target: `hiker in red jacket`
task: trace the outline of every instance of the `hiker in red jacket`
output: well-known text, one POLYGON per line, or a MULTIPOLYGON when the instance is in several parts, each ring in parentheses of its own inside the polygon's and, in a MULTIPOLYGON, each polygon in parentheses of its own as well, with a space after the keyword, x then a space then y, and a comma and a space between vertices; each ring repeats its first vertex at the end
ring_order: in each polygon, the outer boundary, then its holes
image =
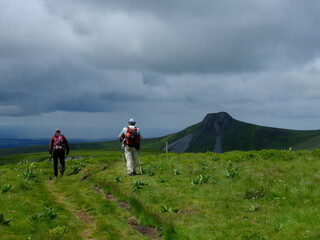
POLYGON ((121 147, 124 149, 124 153, 127 161, 127 172, 128 176, 136 175, 136 169, 137 163, 139 160, 139 156, 140 142, 142 138, 140 133, 140 129, 135 126, 136 123, 134 119, 131 118, 128 122, 128 126, 123 128, 118 137, 123 146, 121 147))
POLYGON ((51 157, 53 157, 54 161, 54 175, 57 179, 58 175, 58 158, 60 162, 60 174, 63 175, 65 171, 65 158, 69 153, 69 145, 67 140, 65 136, 61 134, 61 133, 60 129, 56 129, 55 132, 54 136, 52 136, 52 137, 49 144, 49 152, 51 157))

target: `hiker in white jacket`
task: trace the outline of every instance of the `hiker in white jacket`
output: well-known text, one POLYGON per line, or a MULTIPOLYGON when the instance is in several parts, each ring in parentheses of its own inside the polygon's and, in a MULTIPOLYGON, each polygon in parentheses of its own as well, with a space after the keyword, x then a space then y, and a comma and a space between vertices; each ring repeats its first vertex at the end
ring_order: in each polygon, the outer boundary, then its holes
POLYGON ((139 156, 140 142, 142 138, 141 134, 140 133, 140 129, 135 126, 136 123, 134 119, 131 118, 128 122, 128 126, 123 128, 118 137, 123 145, 125 155, 127 163, 127 172, 128 176, 131 176, 136 175, 136 166, 138 161, 139 156))

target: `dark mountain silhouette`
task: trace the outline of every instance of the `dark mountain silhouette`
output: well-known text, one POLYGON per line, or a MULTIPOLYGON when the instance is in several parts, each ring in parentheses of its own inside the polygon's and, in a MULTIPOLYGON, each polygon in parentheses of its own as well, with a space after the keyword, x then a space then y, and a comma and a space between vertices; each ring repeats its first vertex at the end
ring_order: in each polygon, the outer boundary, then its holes
POLYGON ((225 112, 207 114, 205 118, 201 122, 191 126, 175 134, 169 135, 164 138, 169 142, 168 149, 171 152, 176 152, 180 153, 187 152, 201 152, 212 151, 218 153, 229 151, 240 150, 246 151, 251 150, 274 149, 304 149, 308 150, 319 146, 319 144, 314 144, 318 139, 320 135, 320 130, 294 130, 266 127, 239 121, 233 118, 225 112))

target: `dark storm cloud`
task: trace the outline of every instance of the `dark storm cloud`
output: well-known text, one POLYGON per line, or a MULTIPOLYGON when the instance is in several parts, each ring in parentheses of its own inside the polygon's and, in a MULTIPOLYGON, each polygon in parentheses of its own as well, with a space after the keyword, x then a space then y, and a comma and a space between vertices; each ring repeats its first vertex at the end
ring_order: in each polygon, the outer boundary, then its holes
POLYGON ((83 17, 85 11, 78 7, 74 10, 74 16, 69 16, 72 8, 58 8, 65 5, 74 6, 75 2, 71 1, 49 4, 50 8, 55 9, 56 14, 69 15, 68 22, 74 27, 80 27, 90 29, 91 37, 95 38, 97 31, 102 31, 98 34, 104 42, 97 41, 98 45, 105 46, 102 50, 89 55, 103 66, 109 66, 122 69, 132 68, 140 70, 150 70, 162 72, 231 72, 256 71, 270 67, 291 65, 298 64, 313 58, 319 53, 319 31, 316 31, 319 20, 318 12, 320 4, 315 1, 302 2, 298 1, 247 1, 238 2, 234 1, 164 1, 159 2, 151 1, 89 1, 81 1, 80 6, 88 8, 100 17, 83 17), (109 49, 114 39, 118 40, 119 48, 109 49), (87 24, 92 20, 97 20, 101 22, 94 24, 87 24), (116 29, 110 30, 117 23, 116 29))
MULTIPOLYGON (((252 116, 259 114, 260 119, 265 119, 271 112, 280 118, 311 115, 311 109, 320 101, 317 97, 318 77, 320 70, 320 32, 318 28, 320 21, 320 1, 279 0, 263 1, 250 0, 238 1, 204 0, 197 1, 189 0, 152 1, 142 0, 133 1, 71 0, 48 1, 50 0, 10 1, 0 0, 0 116, 23 116, 38 115, 60 111, 71 112, 103 112, 114 113, 120 111, 130 112, 144 111, 153 112, 154 116, 166 116, 169 124, 178 121, 176 115, 189 116, 191 121, 196 120, 193 116, 215 111, 228 111, 234 114, 252 116)), ((149 113, 144 119, 154 119, 149 113)), ((142 112, 139 116, 144 117, 142 112)))

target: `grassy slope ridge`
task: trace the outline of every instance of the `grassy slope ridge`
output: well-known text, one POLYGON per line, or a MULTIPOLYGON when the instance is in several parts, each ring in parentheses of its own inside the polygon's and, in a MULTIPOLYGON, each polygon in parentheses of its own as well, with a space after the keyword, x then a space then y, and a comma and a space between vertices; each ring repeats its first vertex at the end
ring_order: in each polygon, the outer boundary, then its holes
POLYGON ((317 187, 320 182, 320 150, 306 151, 296 151, 270 150, 216 154, 211 152, 199 153, 169 154, 168 159, 165 154, 141 151, 143 174, 132 177, 125 177, 120 151, 72 151, 72 160, 67 161, 66 176, 53 180, 48 179, 52 174, 52 162, 46 161, 47 153, 27 154, 0 158, 0 163, 7 163, 0 167, 0 216, 11 221, 7 226, 0 218, 0 239, 128 239, 152 239, 138 232, 131 223, 135 221, 142 226, 156 227, 162 239, 273 239, 320 239, 320 208, 320 194, 317 187), (21 164, 7 164, 19 160, 21 164))
POLYGON ((320 144, 316 137, 320 135, 320 130, 311 130, 307 131, 282 129, 278 128, 265 127, 257 125, 245 123, 237 120, 233 120, 230 125, 228 129, 224 132, 222 140, 223 142, 223 150, 226 151, 241 150, 246 151, 251 150, 274 149, 286 149, 291 148, 301 150, 310 150, 319 148, 320 144))
POLYGON ((150 139, 147 139, 143 140, 142 148, 148 150, 162 150, 165 148, 166 142, 171 143, 172 143, 188 135, 198 131, 199 127, 200 127, 200 123, 197 123, 177 133, 172 134, 162 137, 150 139))
POLYGON ((295 150, 311 150, 320 148, 320 135, 317 136, 309 140, 307 140, 307 141, 295 146, 294 147, 295 150))

